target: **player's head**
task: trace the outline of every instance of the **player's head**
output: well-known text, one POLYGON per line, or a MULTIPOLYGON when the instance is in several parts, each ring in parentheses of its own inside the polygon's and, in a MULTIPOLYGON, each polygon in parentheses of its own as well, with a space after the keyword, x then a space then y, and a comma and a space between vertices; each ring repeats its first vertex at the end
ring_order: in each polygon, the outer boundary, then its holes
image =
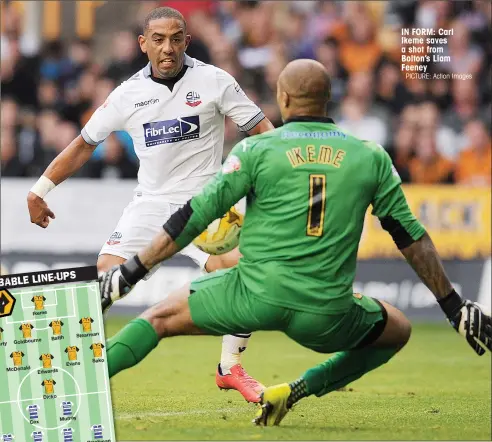
POLYGON ((187 28, 185 19, 180 12, 172 8, 166 7, 160 7, 151 11, 145 19, 143 29, 143 35, 140 35, 138 39, 142 51, 146 53, 152 65, 153 75, 159 78, 171 78, 177 75, 180 71, 183 65, 185 52, 191 40, 191 36, 187 34, 187 28))
POLYGON ((314 60, 306 59, 299 59, 288 63, 279 76, 277 83, 277 100, 283 121, 295 116, 325 116, 326 112, 327 104, 331 96, 331 81, 328 72, 322 64, 314 60))

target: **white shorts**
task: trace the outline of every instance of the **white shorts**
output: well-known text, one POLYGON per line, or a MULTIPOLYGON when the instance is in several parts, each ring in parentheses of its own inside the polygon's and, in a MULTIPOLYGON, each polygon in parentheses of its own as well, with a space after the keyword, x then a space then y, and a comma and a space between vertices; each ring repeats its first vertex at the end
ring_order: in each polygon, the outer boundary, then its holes
MULTIPOLYGON (((126 259, 130 258, 151 242, 154 237, 160 232, 162 232, 163 226, 174 212, 178 210, 182 205, 169 203, 164 201, 158 197, 136 193, 133 199, 125 209, 114 231, 103 246, 98 255, 106 254, 118 256, 126 259)), ((203 270, 205 270, 205 265, 210 255, 202 251, 192 244, 190 244, 178 253, 189 257, 203 270)), ((152 271, 157 270, 157 266, 152 271)))

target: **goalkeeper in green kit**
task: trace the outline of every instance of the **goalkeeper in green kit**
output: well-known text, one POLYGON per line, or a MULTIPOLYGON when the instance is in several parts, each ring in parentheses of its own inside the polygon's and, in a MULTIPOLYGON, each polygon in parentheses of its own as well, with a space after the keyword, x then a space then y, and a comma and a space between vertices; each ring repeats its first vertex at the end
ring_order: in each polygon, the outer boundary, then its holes
POLYGON ((450 323, 480 356, 492 348, 492 326, 490 314, 480 305, 463 299, 452 287, 434 245, 423 227, 410 211, 400 186, 401 181, 385 149, 374 143, 358 139, 342 131, 324 114, 330 95, 330 79, 324 67, 314 60, 297 60, 288 64, 278 78, 277 99, 285 125, 275 130, 245 139, 235 146, 219 173, 202 191, 171 217, 151 244, 125 263, 99 276, 103 305, 125 295, 156 264, 170 257, 188 244, 241 198, 247 196, 247 208, 239 246, 243 256, 236 267, 201 277, 154 306, 126 326, 106 344, 110 377, 138 363, 165 337, 180 335, 222 335, 260 330, 279 330, 303 346, 320 353, 336 353, 324 362, 308 370, 295 381, 266 388, 262 394, 261 406, 254 421, 260 425, 278 425, 294 403, 309 395, 322 396, 346 385, 389 361, 408 341, 411 331, 409 320, 393 306, 353 292, 358 246, 368 205, 421 279, 435 296, 450 323))

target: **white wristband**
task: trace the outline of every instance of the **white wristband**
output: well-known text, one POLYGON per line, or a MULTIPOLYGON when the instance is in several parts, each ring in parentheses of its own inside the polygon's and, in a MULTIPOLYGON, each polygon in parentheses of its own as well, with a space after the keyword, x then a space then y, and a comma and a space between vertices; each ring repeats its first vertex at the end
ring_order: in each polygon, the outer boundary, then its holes
POLYGON ((30 190, 31 192, 35 194, 42 199, 52 190, 57 186, 49 179, 46 176, 42 175, 36 183, 30 190))

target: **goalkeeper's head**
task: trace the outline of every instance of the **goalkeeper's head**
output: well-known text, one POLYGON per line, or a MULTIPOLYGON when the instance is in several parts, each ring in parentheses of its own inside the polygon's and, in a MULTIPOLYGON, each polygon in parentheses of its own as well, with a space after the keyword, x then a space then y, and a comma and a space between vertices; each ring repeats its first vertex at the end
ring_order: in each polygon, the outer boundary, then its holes
POLYGON ((331 81, 328 72, 322 64, 314 60, 306 59, 299 59, 288 63, 279 76, 277 83, 277 100, 283 121, 298 116, 303 116, 322 117, 326 116, 327 105, 331 97, 331 81))

